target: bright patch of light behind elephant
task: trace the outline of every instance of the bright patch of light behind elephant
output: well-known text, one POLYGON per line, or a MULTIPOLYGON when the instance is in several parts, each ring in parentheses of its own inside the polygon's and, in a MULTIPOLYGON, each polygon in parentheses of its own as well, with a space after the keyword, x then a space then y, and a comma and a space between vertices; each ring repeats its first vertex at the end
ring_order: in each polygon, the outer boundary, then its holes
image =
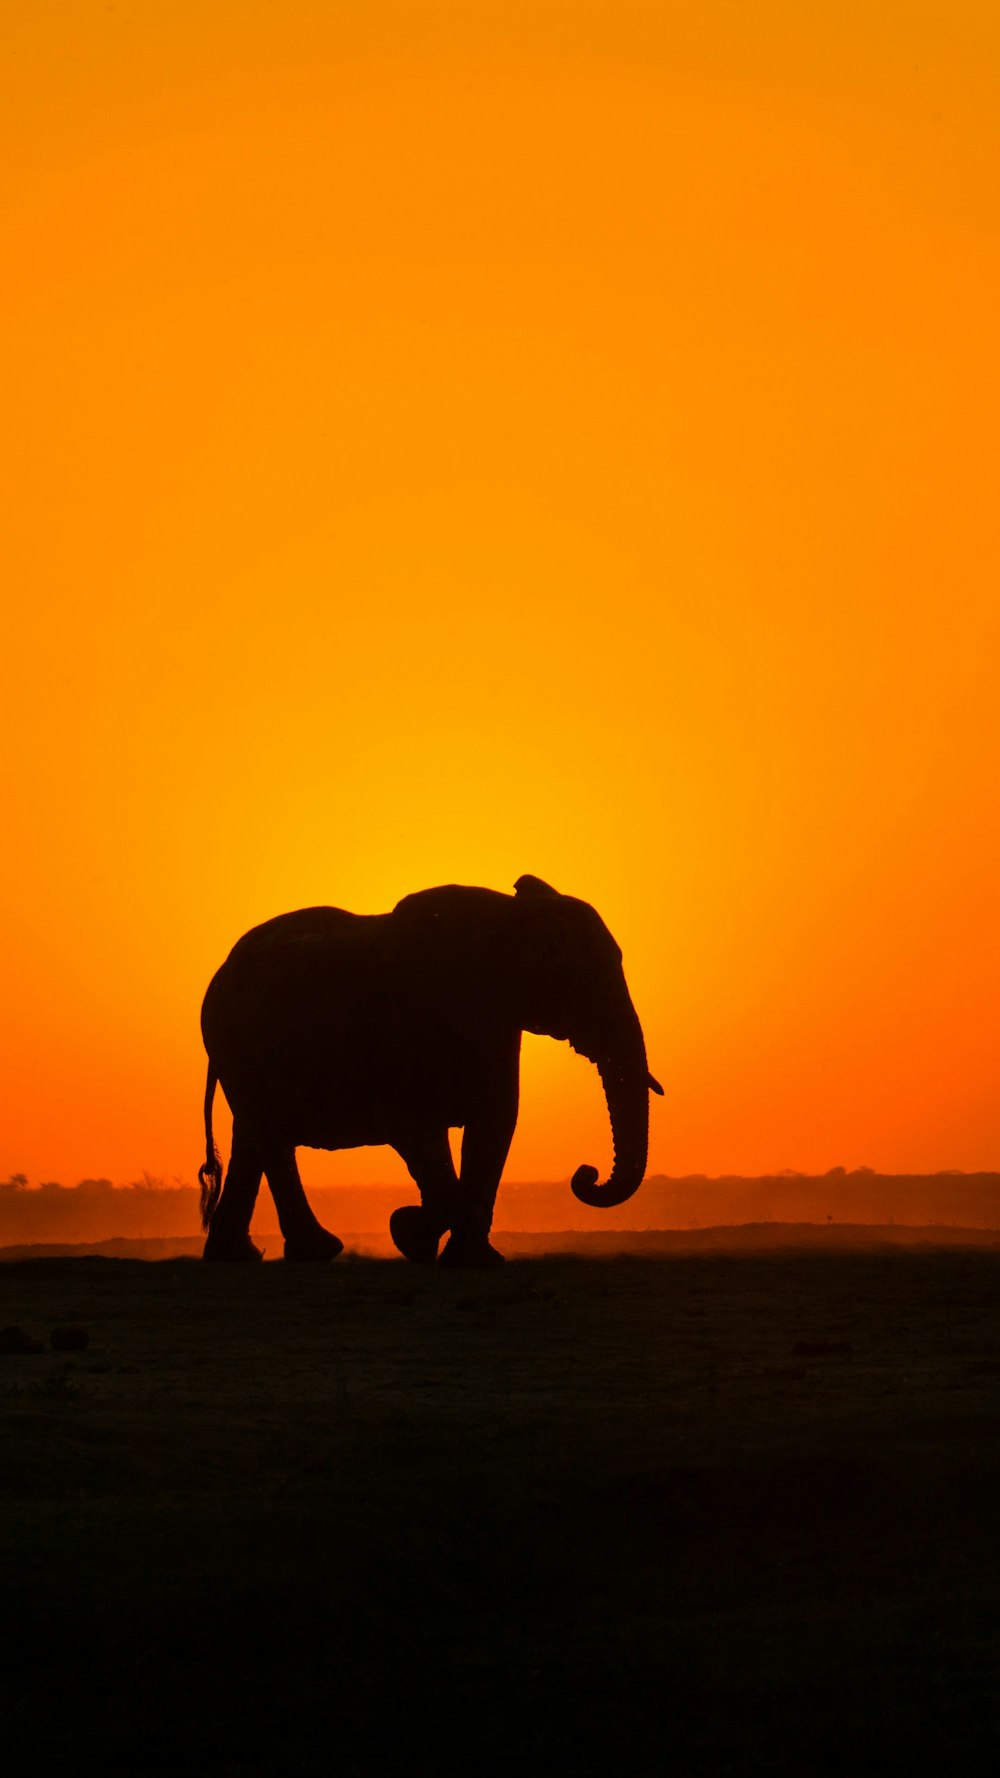
POLYGON ((295 1157, 299 1145, 330 1149, 386 1144, 398 1150, 419 1189, 421 1203, 394 1211, 389 1228, 399 1252, 412 1261, 432 1264, 447 1233, 441 1264, 483 1266, 502 1263, 489 1240, 494 1204, 518 1116, 520 1039, 524 1030, 568 1042, 597 1066, 607 1099, 614 1147, 613 1170, 603 1184, 593 1166, 578 1166, 571 1187, 581 1201, 597 1208, 621 1204, 641 1186, 647 1160, 649 1091, 663 1091, 648 1072, 642 1029, 625 982, 620 948, 593 908, 529 875, 519 878, 513 897, 478 887, 444 886, 409 895, 389 913, 367 917, 324 906, 281 915, 243 936, 210 983, 202 1008, 202 1030, 209 1059, 205 1104, 207 1158, 200 1172, 206 1259, 259 1259, 248 1232, 262 1176, 269 1180, 289 1260, 327 1260, 341 1251, 342 1243, 318 1223, 305 1197, 295 1157), (212 1132, 212 1107, 220 1083, 233 1113, 232 1151, 225 1183, 212 1132), (458 1173, 448 1143, 451 1128, 463 1129, 458 1173))

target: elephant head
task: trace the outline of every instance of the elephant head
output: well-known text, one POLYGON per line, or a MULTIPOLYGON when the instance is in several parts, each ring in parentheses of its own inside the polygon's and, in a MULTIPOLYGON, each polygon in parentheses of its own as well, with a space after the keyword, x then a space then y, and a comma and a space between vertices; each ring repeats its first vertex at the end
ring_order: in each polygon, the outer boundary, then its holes
POLYGON ((612 1129, 614 1160, 609 1179, 599 1185, 597 1169, 581 1165, 572 1176, 572 1189, 577 1199, 593 1207, 612 1207, 630 1199, 642 1182, 648 1156, 648 1091, 663 1092, 648 1071, 643 1034, 625 982, 620 948, 594 909, 585 902, 558 892, 534 876, 521 876, 515 885, 513 983, 522 1029, 568 1042, 597 1066, 604 1087, 612 1129))

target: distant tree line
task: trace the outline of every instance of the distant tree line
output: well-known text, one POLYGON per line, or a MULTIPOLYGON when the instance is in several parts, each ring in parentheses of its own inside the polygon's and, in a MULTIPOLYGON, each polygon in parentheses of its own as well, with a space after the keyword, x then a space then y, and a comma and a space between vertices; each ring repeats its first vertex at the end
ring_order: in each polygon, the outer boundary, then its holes
MULTIPOLYGON (((567 1182, 503 1183, 498 1200, 495 1226, 498 1231, 548 1231, 679 1230, 764 1223, 849 1224, 1000 1228, 1000 1174, 943 1172, 931 1175, 883 1175, 863 1167, 849 1172, 839 1168, 817 1177, 787 1171, 759 1177, 648 1177, 634 1199, 616 1209, 598 1214, 575 1202, 567 1182)), ((87 1179, 67 1188, 52 1180, 32 1187, 24 1173, 14 1173, 0 1185, 0 1245, 56 1240, 95 1241, 114 1236, 138 1237, 197 1236, 200 1226, 197 1189, 180 1181, 169 1183, 148 1174, 119 1187, 106 1178, 87 1179)), ((391 1210, 412 1195, 406 1185, 311 1187, 321 1218, 341 1233, 385 1232, 391 1210)), ((273 1204, 266 1190, 261 1193, 257 1225, 263 1233, 277 1230, 273 1204)))

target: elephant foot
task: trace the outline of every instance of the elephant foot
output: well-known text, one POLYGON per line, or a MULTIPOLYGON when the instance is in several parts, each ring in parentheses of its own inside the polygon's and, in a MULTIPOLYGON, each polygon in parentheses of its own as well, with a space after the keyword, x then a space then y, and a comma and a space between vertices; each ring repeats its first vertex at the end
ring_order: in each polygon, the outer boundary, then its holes
POLYGON ((441 1230, 427 1210, 419 1206, 403 1206, 395 1210, 390 1216, 389 1229, 392 1240, 398 1251, 411 1263, 430 1265, 436 1260, 441 1230))
POLYGON ((475 1269, 495 1269, 505 1264, 505 1257, 483 1236, 459 1235, 453 1232, 440 1257, 439 1265, 452 1268, 475 1269))
POLYGON ((343 1243, 333 1234, 318 1224, 313 1228, 286 1239, 284 1243, 284 1256, 286 1260, 298 1263, 320 1263, 334 1260, 343 1250, 343 1243))
POLYGON ((203 1259, 215 1262, 259 1262, 263 1260, 263 1251, 254 1244, 248 1232, 240 1230, 230 1236, 216 1229, 214 1224, 209 1231, 203 1252, 203 1259))

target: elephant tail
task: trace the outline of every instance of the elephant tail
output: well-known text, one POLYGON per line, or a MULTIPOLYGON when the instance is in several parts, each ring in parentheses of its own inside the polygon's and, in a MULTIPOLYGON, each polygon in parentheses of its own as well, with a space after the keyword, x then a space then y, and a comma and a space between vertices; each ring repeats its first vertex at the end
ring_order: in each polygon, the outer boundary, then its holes
POLYGON ((198 1177, 201 1190, 200 1201, 201 1222, 204 1229, 208 1229, 222 1190, 222 1162, 213 1137, 213 1103, 218 1077, 211 1060, 208 1067, 204 1107, 206 1146, 206 1163, 199 1169, 198 1177))

